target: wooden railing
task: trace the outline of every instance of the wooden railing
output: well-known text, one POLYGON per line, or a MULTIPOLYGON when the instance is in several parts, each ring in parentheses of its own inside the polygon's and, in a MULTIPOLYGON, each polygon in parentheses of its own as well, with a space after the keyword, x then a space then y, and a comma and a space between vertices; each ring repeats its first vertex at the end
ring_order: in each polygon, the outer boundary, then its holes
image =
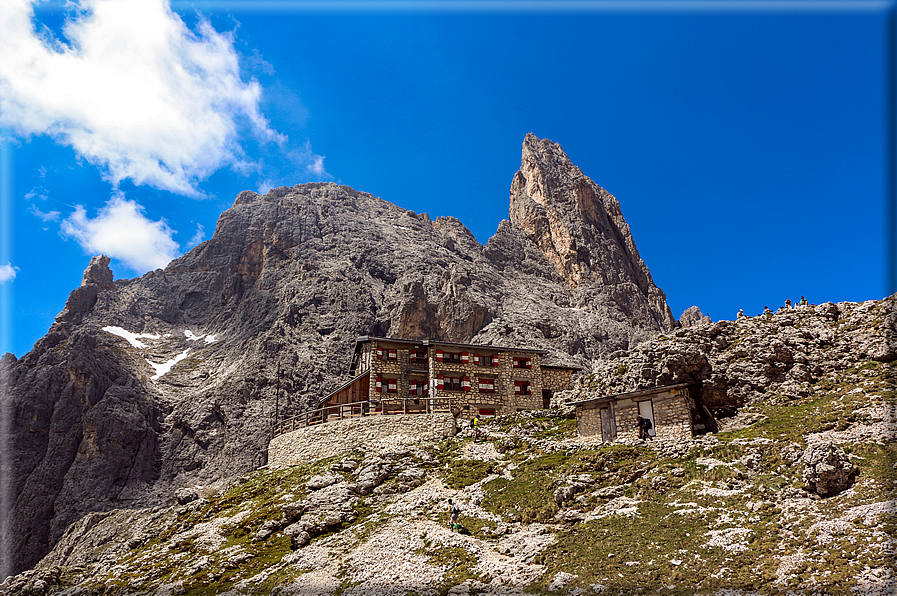
POLYGON ((329 406, 305 412, 282 421, 275 425, 272 431, 272 438, 279 435, 309 426, 346 418, 404 414, 416 414, 446 412, 452 412, 453 398, 449 397, 420 397, 388 398, 329 406))

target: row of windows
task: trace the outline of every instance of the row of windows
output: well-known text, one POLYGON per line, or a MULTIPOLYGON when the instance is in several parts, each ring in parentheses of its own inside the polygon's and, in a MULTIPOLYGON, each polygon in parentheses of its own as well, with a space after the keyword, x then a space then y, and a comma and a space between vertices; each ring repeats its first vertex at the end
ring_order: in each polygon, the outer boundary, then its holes
MULTIPOLYGON (((451 391, 472 391, 471 378, 467 376, 451 377, 440 375, 437 378, 437 389, 451 391)), ((398 379, 376 377, 375 382, 375 392, 398 393, 398 379)), ((408 395, 428 395, 428 383, 424 380, 409 380, 408 395)), ((478 378, 477 383, 478 391, 482 393, 495 393, 495 380, 490 378, 478 378)), ((531 383, 527 381, 514 381, 514 391, 516 395, 531 395, 531 383)))
MULTIPOLYGON (((476 353, 460 352, 445 352, 441 350, 436 350, 436 362, 467 364, 473 363, 478 366, 488 366, 497 367, 499 363, 499 355, 481 355, 476 353)), ((398 350, 391 348, 376 347, 376 358, 380 360, 398 361, 398 350)), ((428 354, 426 350, 409 350, 409 358, 412 363, 428 363, 428 354)), ((531 358, 513 357, 513 368, 532 368, 531 358)))

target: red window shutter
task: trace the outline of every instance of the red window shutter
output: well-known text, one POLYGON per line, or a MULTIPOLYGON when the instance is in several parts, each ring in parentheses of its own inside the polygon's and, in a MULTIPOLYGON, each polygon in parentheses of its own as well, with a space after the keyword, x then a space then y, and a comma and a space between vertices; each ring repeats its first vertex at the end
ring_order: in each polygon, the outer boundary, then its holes
POLYGON ((475 365, 480 365, 481 363, 481 359, 479 355, 480 354, 474 354, 473 361, 475 365))
POLYGON ((491 361, 492 361, 492 365, 493 367, 497 367, 499 364, 499 359, 498 355, 493 355, 491 361))
POLYGON ((444 389, 444 376, 442 375, 438 375, 437 378, 437 389, 444 389))
POLYGON ((412 362, 416 362, 417 358, 417 354, 416 350, 410 350, 409 354, 411 363, 412 362))
POLYGON ((383 360, 383 350, 381 347, 377 347, 376 353, 377 359, 383 360))
POLYGON ((462 391, 470 391, 471 389, 470 378, 466 376, 461 378, 461 387, 462 391))
POLYGON ((532 362, 530 358, 526 358, 528 359, 525 359, 525 364, 526 368, 530 369, 532 366, 532 362))
POLYGON ((388 352, 388 359, 391 360, 396 360, 397 358, 397 350, 393 349, 389 349, 388 352))
POLYGON ((521 394, 522 390, 522 385, 520 381, 514 381, 514 389, 515 395, 517 395, 521 394))
POLYGON ((461 352, 461 363, 464 364, 468 364, 469 362, 469 353, 465 352, 461 352))
POLYGON ((515 368, 519 368, 520 366, 519 358, 514 357, 512 360, 513 360, 513 367, 515 368))
POLYGON ((382 379, 379 377, 376 378, 375 388, 377 392, 382 392, 382 379))
POLYGON ((526 385, 526 395, 532 395, 531 386, 528 382, 526 385))
POLYGON ((397 383, 396 379, 388 379, 387 383, 388 387, 388 392, 394 393, 397 392, 397 383))
POLYGON ((443 360, 444 355, 442 350, 437 349, 436 352, 436 358, 437 362, 442 362, 443 360))

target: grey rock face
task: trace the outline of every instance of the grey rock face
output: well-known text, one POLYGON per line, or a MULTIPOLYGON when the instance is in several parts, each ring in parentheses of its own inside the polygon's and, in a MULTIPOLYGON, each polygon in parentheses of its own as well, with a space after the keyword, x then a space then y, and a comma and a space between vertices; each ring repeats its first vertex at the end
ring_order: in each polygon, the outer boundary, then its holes
POLYGON ((859 471, 843 450, 830 442, 817 441, 810 443, 800 459, 803 466, 804 489, 823 497, 833 496, 851 487, 859 471))
POLYGON ((95 257, 47 335, 19 360, 9 357, 0 361, 0 376, 10 383, 3 405, 11 413, 9 467, 2 475, 12 501, 1 540, 13 557, 11 573, 31 567, 61 536, 67 526, 92 511, 159 505, 180 487, 198 485, 213 489, 264 463, 274 417, 297 414, 345 380, 355 339, 364 334, 542 348, 550 351, 550 362, 587 367, 604 355, 630 347, 675 325, 662 293, 653 283, 614 198, 581 173, 554 143, 526 136, 522 165, 512 184, 510 215, 484 247, 456 218, 430 219, 349 187, 320 183, 274 189, 264 196, 245 190, 220 218, 213 237, 166 267, 137 279, 113 281, 107 257, 95 257), (127 339, 118 331, 115 327, 140 336, 127 339))
POLYGON ((585 296, 599 288, 603 294, 631 309, 631 317, 637 320, 653 319, 661 329, 671 329, 674 321, 662 291, 655 286, 647 267, 639 256, 630 229, 623 216, 616 198, 583 174, 569 159, 558 144, 528 134, 524 142, 522 166, 514 178, 511 189, 511 219, 540 250, 566 284, 573 288, 581 287, 585 296))

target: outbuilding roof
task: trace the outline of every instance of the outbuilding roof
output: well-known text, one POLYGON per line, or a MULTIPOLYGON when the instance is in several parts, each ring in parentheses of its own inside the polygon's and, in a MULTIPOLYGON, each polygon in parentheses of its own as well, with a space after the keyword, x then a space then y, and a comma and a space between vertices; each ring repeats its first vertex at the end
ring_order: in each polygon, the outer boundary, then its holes
POLYGON ((616 401, 621 399, 632 398, 660 393, 667 391, 680 389, 688 386, 692 383, 679 383, 677 384, 648 388, 631 392, 606 396, 598 397, 571 403, 571 405, 576 406, 592 403, 616 401))

